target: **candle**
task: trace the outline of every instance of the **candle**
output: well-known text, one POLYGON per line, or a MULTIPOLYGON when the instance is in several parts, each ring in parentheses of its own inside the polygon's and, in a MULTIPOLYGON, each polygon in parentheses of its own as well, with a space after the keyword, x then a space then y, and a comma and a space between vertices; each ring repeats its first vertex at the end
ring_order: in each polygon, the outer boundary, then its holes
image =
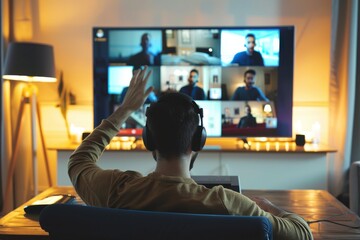
POLYGON ((84 132, 84 128, 75 126, 76 125, 72 124, 70 126, 70 139, 72 143, 80 143, 82 140, 82 133, 84 132))
POLYGON ((320 124, 319 122, 315 122, 312 126, 313 142, 313 144, 319 144, 320 140, 320 124))

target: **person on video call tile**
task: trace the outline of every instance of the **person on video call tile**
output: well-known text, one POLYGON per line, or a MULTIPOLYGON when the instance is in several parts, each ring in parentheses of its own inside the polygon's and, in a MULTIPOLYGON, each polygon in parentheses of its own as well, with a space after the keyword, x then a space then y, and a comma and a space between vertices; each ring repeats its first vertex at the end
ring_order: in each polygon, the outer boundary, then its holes
POLYGON ((128 65, 135 66, 133 67, 138 68, 141 66, 145 66, 145 65, 149 66, 154 65, 159 65, 159 61, 158 56, 151 52, 150 49, 152 45, 151 42, 151 36, 149 33, 145 33, 141 36, 141 40, 140 44, 142 49, 139 53, 133 55, 129 58, 128 65))
POLYGON ((256 119, 251 113, 251 109, 250 105, 246 104, 245 107, 246 116, 241 117, 239 122, 238 124, 238 128, 243 128, 256 127, 256 119))
POLYGON ((236 64, 240 66, 264 66, 264 62, 262 56, 260 52, 254 50, 255 45, 256 47, 255 39, 255 35, 250 33, 246 35, 245 39, 245 43, 246 51, 243 51, 236 54, 235 55, 231 63, 236 64))
POLYGON ((196 85, 198 81, 199 77, 199 73, 198 70, 194 69, 192 69, 189 74, 188 81, 188 85, 185 86, 181 88, 179 92, 182 93, 183 93, 193 98, 193 100, 205 100, 205 93, 203 89, 201 87, 197 86, 196 85))
POLYGON ((232 100, 249 101, 254 101, 252 100, 259 101, 269 101, 269 100, 262 91, 261 89, 255 86, 255 77, 256 73, 254 69, 250 69, 246 71, 245 70, 244 77, 245 86, 239 87, 236 89, 232 97, 232 100))

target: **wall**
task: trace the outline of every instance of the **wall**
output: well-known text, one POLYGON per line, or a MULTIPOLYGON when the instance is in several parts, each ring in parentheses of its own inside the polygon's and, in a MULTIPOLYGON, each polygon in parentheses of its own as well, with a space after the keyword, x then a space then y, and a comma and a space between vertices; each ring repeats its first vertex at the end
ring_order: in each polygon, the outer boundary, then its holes
MULTIPOLYGON (((293 0, 276 0, 266 1, 256 0, 251 2, 240 0, 230 0, 218 1, 214 0, 174 1, 159 0, 145 1, 135 0, 129 1, 99 0, 61 0, 33 0, 30 11, 33 19, 32 34, 33 41, 53 44, 55 49, 57 70, 63 70, 65 83, 76 96, 78 104, 92 104, 92 52, 91 29, 95 26, 214 26, 261 25, 295 25, 296 29, 295 44, 294 99, 294 124, 300 120, 305 131, 309 130, 317 120, 321 126, 321 141, 327 144, 328 109, 330 45, 331 1, 325 0, 314 1, 310 0, 297 1, 293 0), (316 109, 316 115, 311 114, 316 109)), ((40 86, 42 101, 57 101, 56 83, 52 86, 40 86)))
MULTIPOLYGON (((91 105, 93 100, 92 71, 92 27, 97 26, 236 26, 292 25, 296 27, 295 46, 294 99, 293 118, 294 126, 308 132, 317 121, 321 127, 321 143, 328 144, 328 115, 330 57, 331 1, 327 0, 266 0, 254 0, 250 2, 243 0, 195 0, 191 1, 177 0, 79 0, 13 0, 15 7, 14 18, 15 24, 15 40, 26 40, 54 45, 57 70, 63 72, 65 85, 75 95, 78 104, 89 111, 82 117, 69 117, 77 119, 77 124, 85 128, 92 127, 91 105)), ((57 82, 52 84, 39 84, 40 99, 44 107, 42 115, 45 133, 48 138, 55 137, 56 133, 65 132, 65 126, 59 112, 59 108, 55 107, 59 100, 57 90, 57 82)))

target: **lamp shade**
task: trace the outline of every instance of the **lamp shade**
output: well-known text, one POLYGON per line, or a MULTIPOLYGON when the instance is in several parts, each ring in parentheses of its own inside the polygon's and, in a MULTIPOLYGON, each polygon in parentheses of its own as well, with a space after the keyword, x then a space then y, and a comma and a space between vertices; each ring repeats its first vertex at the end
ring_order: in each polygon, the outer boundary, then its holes
POLYGON ((268 114, 272 112, 272 108, 270 104, 265 104, 263 107, 263 111, 268 114))
POLYGON ((56 82, 55 69, 53 47, 49 45, 43 44, 23 42, 14 42, 9 44, 5 60, 3 76, 4 79, 13 80, 32 82, 56 82))

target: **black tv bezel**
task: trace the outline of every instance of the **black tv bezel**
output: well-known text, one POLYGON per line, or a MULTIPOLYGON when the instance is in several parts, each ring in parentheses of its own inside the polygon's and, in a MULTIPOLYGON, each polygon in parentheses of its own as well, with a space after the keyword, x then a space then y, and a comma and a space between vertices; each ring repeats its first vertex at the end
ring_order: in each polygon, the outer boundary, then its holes
MULTIPOLYGON (((267 134, 246 135, 232 136, 213 136, 216 138, 229 138, 237 137, 241 138, 250 137, 292 137, 293 127, 293 92, 294 72, 295 36, 295 26, 277 26, 272 26, 160 26, 156 27, 142 26, 127 26, 111 27, 97 26, 92 28, 93 70, 93 81, 94 85, 93 98, 94 128, 100 123, 102 119, 106 118, 111 112, 105 112, 102 114, 97 114, 96 109, 97 105, 104 104, 109 96, 100 96, 100 99, 97 98, 99 93, 98 89, 100 88, 101 92, 107 91, 107 86, 99 86, 95 80, 100 73, 107 70, 110 62, 109 61, 105 62, 103 60, 108 58, 108 46, 107 44, 96 46, 99 38, 96 37, 96 34, 99 29, 105 30, 104 38, 109 37, 105 34, 110 31, 117 30, 158 30, 163 31, 167 29, 178 30, 214 29, 225 30, 258 30, 275 29, 280 31, 280 51, 278 71, 278 92, 283 93, 277 96, 276 106, 277 112, 278 125, 276 129, 276 134, 267 135, 267 134)), ((138 134, 128 134, 132 136, 138 136, 138 134)))

